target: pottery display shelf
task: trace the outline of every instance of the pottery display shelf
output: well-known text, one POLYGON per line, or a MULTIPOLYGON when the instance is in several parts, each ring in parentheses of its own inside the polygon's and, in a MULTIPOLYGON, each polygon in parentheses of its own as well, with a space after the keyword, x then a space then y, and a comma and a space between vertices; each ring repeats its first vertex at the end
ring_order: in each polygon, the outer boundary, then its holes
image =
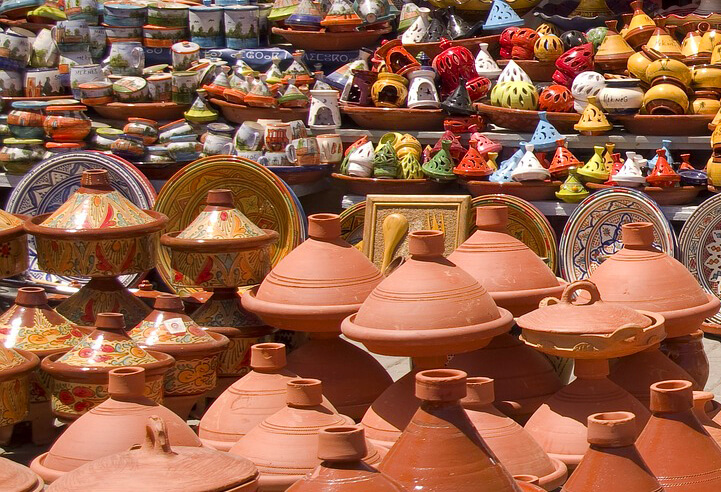
POLYGON ((374 45, 381 37, 391 32, 391 28, 387 26, 374 29, 344 32, 326 32, 303 30, 299 30, 288 27, 284 28, 278 27, 272 27, 272 33, 283 37, 295 48, 310 51, 343 51, 358 50, 361 48, 374 45))
MULTIPOLYGON (((552 76, 556 69, 555 65, 555 61, 543 61, 535 59, 527 60, 518 59, 513 61, 517 65, 536 83, 553 82, 552 76)), ((502 69, 506 67, 510 60, 508 59, 497 59, 498 66, 502 69)))
POLYGON ((341 185, 346 193, 354 195, 383 194, 416 194, 420 195, 429 194, 436 194, 442 191, 444 187, 443 183, 424 178, 414 179, 398 179, 376 178, 368 178, 344 175, 339 173, 332 173, 331 177, 341 185))
POLYGON ((504 182, 481 181, 472 179, 470 180, 459 180, 459 182, 468 192, 473 197, 498 194, 504 194, 514 196, 529 201, 543 201, 555 199, 555 194, 560 188, 562 182, 550 180, 540 181, 504 182))
MULTIPOLYGON (((640 190, 654 200, 657 204, 662 206, 679 205, 686 205, 694 202, 702 191, 706 190, 706 186, 679 186, 666 188, 650 186, 641 187, 640 190)), ((583 184, 590 190, 599 190, 603 189, 614 188, 614 186, 589 182, 583 184)))
MULTIPOLYGON (((520 109, 505 108, 489 104, 485 102, 478 102, 473 105, 478 112, 488 117, 490 122, 499 127, 520 132, 533 132, 538 124, 540 111, 520 109)), ((577 134, 573 126, 579 122, 581 115, 577 113, 547 112, 546 115, 548 122, 556 128, 560 133, 577 134)))
POLYGON ((97 105, 88 104, 87 106, 103 118, 116 121, 123 121, 127 122, 127 119, 133 117, 151 119, 161 121, 174 121, 184 117, 184 113, 190 108, 190 104, 180 104, 169 102, 156 102, 134 103, 113 102, 105 104, 97 105))
POLYGON ((442 109, 389 108, 366 106, 357 106, 342 104, 340 108, 341 113, 348 116, 358 127, 366 129, 396 131, 419 131, 439 129, 443 128, 443 123, 447 115, 442 109))
MULTIPOLYGON (((464 39, 458 39, 453 41, 453 46, 462 46, 466 48, 475 56, 479 50, 480 43, 487 43, 489 52, 495 56, 499 50, 499 43, 500 35, 491 35, 464 39)), ((422 51, 432 59, 443 51, 440 46, 440 41, 436 42, 428 42, 403 44, 403 46, 411 55, 416 56, 422 51)))
POLYGON ((210 98, 209 102, 220 108, 223 115, 227 120, 237 124, 241 124, 246 121, 256 121, 259 119, 279 119, 284 122, 299 120, 308 121, 309 108, 266 108, 254 107, 235 103, 216 98, 210 98))

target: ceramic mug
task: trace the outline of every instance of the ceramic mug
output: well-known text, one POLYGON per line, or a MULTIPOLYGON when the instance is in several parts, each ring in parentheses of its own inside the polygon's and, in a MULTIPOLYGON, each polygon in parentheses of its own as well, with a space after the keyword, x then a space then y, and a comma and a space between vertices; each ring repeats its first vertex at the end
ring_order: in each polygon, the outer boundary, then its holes
POLYGON ((236 150, 236 155, 240 157, 248 159, 255 162, 259 162, 262 157, 262 151, 250 150, 236 150))
POLYGON ((61 76, 61 83, 66 87, 70 87, 70 71, 72 67, 79 65, 92 65, 92 58, 88 49, 83 50, 85 51, 71 52, 61 52, 58 66, 61 76))
POLYGON ((52 33, 50 29, 42 29, 37 35, 32 44, 32 54, 30 60, 30 66, 37 68, 41 68, 46 67, 51 68, 57 65, 59 57, 59 49, 53 39, 52 33))
POLYGON ((25 97, 51 96, 63 95, 64 93, 59 70, 54 68, 29 69, 25 75, 25 97))
POLYGON ((70 85, 73 96, 77 99, 81 97, 81 92, 78 87, 81 83, 96 81, 100 81, 105 79, 105 75, 100 65, 98 64, 91 64, 87 65, 75 65, 70 67, 70 85))
POLYGON ((149 95, 151 100, 156 102, 169 101, 172 99, 172 75, 167 73, 161 73, 153 75, 147 77, 149 95))
POLYGON ((25 96, 24 89, 23 78, 22 73, 8 70, 0 70, 0 92, 5 96, 12 97, 25 96))
POLYGON ((294 120, 289 122, 291 129, 292 138, 294 139, 308 137, 308 132, 304 122, 301 120, 294 120))
POLYGON ((177 104, 191 104, 195 96, 195 93, 198 87, 198 75, 196 72, 183 71, 179 72, 172 72, 172 101, 177 104))
POLYGON ((224 7, 224 24, 226 43, 226 47, 234 49, 255 48, 259 47, 259 7, 248 5, 243 6, 239 5, 234 6, 224 7))
POLYGON ((98 22, 99 13, 98 6, 98 2, 95 0, 66 0, 65 4, 65 14, 69 20, 82 20, 89 24, 96 25, 98 22))
POLYGON ((115 75, 132 76, 141 76, 145 65, 145 53, 141 42, 113 42, 111 46, 109 57, 104 61, 108 66, 111 74, 115 75))
POLYGON ((21 65, 20 69, 29 62, 32 49, 31 40, 26 36, 13 32, 4 32, 0 31, 0 59, 6 59, 21 65))
POLYGON ((187 41, 183 41, 178 43, 173 44, 171 48, 172 62, 173 70, 178 71, 184 71, 191 67, 194 61, 200 60, 200 46, 195 43, 187 41))
POLYGON ((234 142, 236 150, 258 150, 261 146, 263 142, 264 131, 262 126, 259 123, 250 121, 245 121, 238 129, 234 137, 234 142))
POLYGON ((262 165, 268 167, 286 166, 289 164, 286 152, 267 152, 259 158, 257 162, 262 165))
POLYGON ((291 128, 289 124, 290 123, 280 122, 278 123, 271 123, 266 125, 264 139, 265 149, 269 151, 276 152, 283 152, 292 139, 291 128))
POLYGON ((323 164, 339 164, 343 159, 343 145, 340 134, 323 134, 316 137, 320 154, 320 162, 323 164))
POLYGON ((106 29, 102 26, 89 26, 90 42, 90 50, 91 54, 94 59, 100 59, 105 53, 107 42, 106 29))
POLYGON ((203 48, 216 48, 224 45, 223 26, 222 22, 223 18, 223 9, 218 6, 191 6, 189 9, 189 25, 191 37, 191 41, 203 48))
POLYGON ((87 23, 83 20, 67 20, 65 21, 57 21, 56 25, 51 28, 51 31, 56 44, 61 45, 72 45, 80 48, 83 46, 89 46, 90 42, 90 33, 87 23))
POLYGON ((320 165, 320 153, 318 143, 315 137, 293 139, 292 142, 286 146, 286 153, 288 161, 293 164, 299 166, 305 166, 320 165))

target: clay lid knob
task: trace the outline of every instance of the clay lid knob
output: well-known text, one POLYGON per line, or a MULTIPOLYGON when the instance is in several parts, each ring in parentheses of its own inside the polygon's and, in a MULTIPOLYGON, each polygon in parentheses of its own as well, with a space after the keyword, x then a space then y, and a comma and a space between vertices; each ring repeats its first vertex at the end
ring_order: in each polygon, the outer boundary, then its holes
POLYGON ((234 208, 233 196, 231 191, 227 189, 214 189, 208 191, 206 198, 206 205, 219 207, 234 208))
POLYGON ((622 239, 624 247, 631 249, 639 249, 646 250, 653 249, 654 231, 653 224, 646 222, 639 222, 635 223, 622 224, 622 239))
POLYGON ((364 429, 359 426, 336 426, 321 429, 318 434, 318 458, 322 460, 341 462, 346 462, 361 461, 368 453, 365 437, 364 429))
POLYGON ((340 216, 336 214, 322 213, 320 214, 313 214, 308 217, 308 231, 309 237, 318 240, 325 240, 327 241, 339 238, 341 234, 341 227, 340 216))
POLYGON ((303 379, 300 378, 291 380, 287 384, 287 388, 286 401, 288 406, 297 407, 311 407, 321 405, 323 400, 322 389, 322 384, 320 380, 314 379, 303 379))
POLYGON ((251 346, 251 356, 250 365, 252 369, 258 372, 270 372, 277 371, 285 367, 287 363, 286 356, 286 349, 285 344, 279 343, 260 343, 251 346))
POLYGON ((588 430, 587 439, 590 444, 602 447, 617 447, 630 446, 635 442, 637 435, 637 427, 634 413, 620 411, 618 412, 606 412, 593 414, 588 417, 588 430))
POLYGON ((415 258, 430 258, 442 256, 445 250, 444 240, 445 240, 443 231, 424 230, 426 231, 417 231, 409 233, 408 245, 408 249, 411 256, 415 258))
POLYGON ((493 378, 481 377, 468 377, 466 386, 467 392, 461 403, 464 405, 477 405, 482 406, 492 404, 495 399, 494 382, 493 378))
POLYGON ((103 169, 91 169, 83 172, 81 176, 81 187, 86 188, 100 190, 112 190, 108 173, 108 171, 103 169))
POLYGON ((415 394, 417 398, 425 401, 442 402, 451 402, 463 399, 466 395, 466 381, 467 375, 464 371, 452 369, 432 369, 419 372, 416 376, 415 394))
POLYGON ((113 399, 118 400, 128 400, 143 397, 145 388, 145 369, 141 367, 123 367, 109 370, 109 377, 108 392, 113 399))
POLYGON ((606 20, 605 23, 609 31, 616 32, 617 28, 618 22, 617 20, 606 20))
POLYGON ((179 296, 172 294, 165 293, 159 295, 155 300, 153 305, 156 310, 163 311, 168 311, 173 312, 180 313, 184 312, 184 308, 183 303, 179 296))
POLYGON ((497 206, 492 206, 476 207, 476 225, 479 230, 498 232, 506 232, 508 220, 508 208, 505 206, 497 206))
POLYGON ((96 317, 95 325, 97 329, 116 332, 124 332, 126 327, 123 314, 119 313, 99 313, 96 317))
POLYGON ((706 391, 693 391, 693 405, 695 409, 702 412, 706 412, 706 405, 714 399, 714 394, 710 392, 706 391))
POLYGON ((28 307, 37 307, 45 305, 48 302, 46 294, 43 288, 37 287, 20 287, 16 296, 15 304, 28 307))
POLYGON ((138 290, 147 292, 153 290, 153 285, 147 280, 142 280, 138 286, 138 290))
POLYGON ((650 388, 650 408, 653 413, 677 413, 686 411, 692 408, 693 400, 692 382, 683 380, 668 380, 652 384, 650 388))

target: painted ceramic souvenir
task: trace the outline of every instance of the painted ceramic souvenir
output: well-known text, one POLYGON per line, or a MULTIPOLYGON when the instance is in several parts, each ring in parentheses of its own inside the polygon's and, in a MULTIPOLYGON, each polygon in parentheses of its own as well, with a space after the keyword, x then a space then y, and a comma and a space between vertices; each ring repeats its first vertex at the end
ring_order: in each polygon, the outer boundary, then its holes
MULTIPOLYGON (((106 40, 108 44, 113 44, 119 42, 134 42, 143 44, 143 27, 125 27, 109 26, 105 28, 106 40)), ((103 53, 106 52, 104 48, 103 53)))
POLYGON ((145 54, 141 42, 113 42, 110 47, 109 57, 104 61, 107 65, 111 74, 125 76, 141 76, 145 65, 145 54))
POLYGON ((625 160, 622 167, 612 177, 613 181, 620 186, 624 186, 633 188, 638 187, 645 183, 645 177, 637 159, 635 159, 636 152, 626 152, 626 160, 625 160))
POLYGON ((605 86, 598 92, 598 100, 604 110, 610 114, 636 114, 641 107, 643 102, 644 92, 640 87, 640 83, 639 79, 610 79, 605 82, 605 86))
POLYGON ((27 65, 30 59, 32 51, 32 43, 30 38, 15 32, 9 31, 7 32, 0 32, 0 59, 11 65, 6 68, 15 69, 21 69, 27 65))
POLYGON ((3 428, 2 439, 4 443, 9 441, 12 433, 12 426, 24 419, 28 411, 29 397, 29 379, 38 366, 39 361, 38 356, 31 352, 7 347, 0 344, 0 396, 0 424, 3 428))
POLYGON ((550 178, 550 172, 542 166, 533 152, 534 150, 534 145, 528 142, 525 146, 525 152, 511 174, 511 178, 515 181, 523 181, 544 180, 550 178))
POLYGON ((47 105, 45 102, 37 101, 14 101, 12 104, 12 109, 7 116, 7 123, 10 131, 14 137, 22 139, 31 138, 44 138, 45 134, 43 123, 45 116, 44 110, 47 105))
POLYGON ((291 15, 285 19, 284 23, 294 29, 305 30, 315 30, 320 29, 321 24, 321 20, 323 20, 323 14, 319 6, 310 0, 301 0, 291 15))
POLYGON ((146 102, 149 98, 148 85, 146 80, 141 77, 123 77, 113 83, 113 92, 118 101, 128 103, 146 102))
POLYGON ((343 145, 340 134, 323 134, 316 137, 320 152, 320 160, 321 164, 328 164, 335 165, 340 164, 343 158, 343 145))
POLYGON ((656 77, 652 84, 651 88, 645 92, 643 100, 643 108, 648 114, 657 115, 681 115, 687 113, 689 106, 689 99, 685 89, 677 79, 666 76, 656 77))
POLYGON ((304 137, 306 138, 293 139, 286 147, 286 154, 289 162, 294 165, 303 166, 314 166, 320 164, 320 153, 317 141, 315 137, 304 137))
POLYGON ((590 194, 584 186, 582 182, 579 178, 575 167, 573 167, 568 170, 568 176, 561 186, 560 190, 555 193, 556 197, 567 203, 577 203, 586 198, 590 194))
POLYGON ((90 133, 91 127, 91 122, 85 113, 88 107, 81 105, 73 105, 71 106, 47 106, 45 110, 46 115, 43 126, 49 138, 55 141, 64 142, 82 141, 90 133))
POLYGON ((172 98, 172 75, 167 73, 158 73, 160 74, 151 75, 146 78, 149 98, 155 102, 161 102, 170 101, 172 98))
POLYGON ((214 48, 222 46, 224 42, 223 19, 223 9, 219 6, 196 6, 194 5, 189 8, 189 26, 191 37, 191 41, 197 44, 202 48, 214 48))
POLYGON ((159 136, 158 140, 160 144, 167 143, 170 137, 178 135, 185 135, 194 134, 193 128, 183 119, 177 120, 160 127, 159 130, 159 136))
POLYGON ((52 96, 56 96, 66 94, 61 82, 61 76, 59 70, 54 68, 39 68, 27 70, 25 74, 24 93, 25 97, 52 96))
POLYGON ((39 139, 30 139, 4 138, 3 145, 0 149, 0 163, 5 171, 9 174, 20 175, 25 173, 44 157, 43 141, 39 139))
POLYGON ((199 83, 197 72, 184 71, 180 72, 172 72, 172 102, 183 105, 188 105, 192 103, 199 83))
POLYGON ((147 47, 156 48, 170 48, 174 44, 181 41, 187 37, 187 29, 184 27, 168 27, 145 25, 143 28, 143 45, 147 47))
POLYGON ((80 101, 84 104, 91 106, 106 104, 112 102, 113 102, 113 84, 108 81, 96 81, 96 82, 79 83, 78 89, 80 93, 80 101))
POLYGON ((474 60, 475 68, 479 76, 484 76, 492 80, 496 80, 501 73, 502 72, 491 55, 488 50, 488 43, 479 43, 479 50, 474 60))
POLYGON ((59 46, 67 48, 71 47, 75 50, 89 47, 90 41, 90 36, 87 23, 83 20, 67 20, 58 22, 51 31, 55 41, 59 46))
POLYGON ((596 96, 591 96, 588 101, 588 103, 582 113, 579 122, 574 125, 574 129, 575 129, 585 135, 598 135, 611 130, 613 126, 608 120, 603 112, 600 108, 596 96))
POLYGON ((311 103, 308 120, 308 126, 314 130, 333 130, 341 127, 341 123, 340 113, 338 103, 339 95, 338 91, 332 90, 311 90, 311 103))
POLYGON ((200 46, 195 43, 186 41, 183 41, 172 45, 171 50, 173 63, 172 64, 174 71, 183 71, 189 69, 193 62, 199 60, 200 46))
POLYGON ((109 25, 113 26, 130 27, 141 27, 146 23, 147 11, 146 3, 135 3, 131 1, 121 0, 114 0, 112 1, 107 1, 103 3, 104 11, 104 22, 109 25))
POLYGON ((98 17, 99 13, 98 4, 95 0, 68 0, 65 5, 65 14, 69 20, 80 20, 84 21, 89 25, 98 25, 98 17))
MULTIPOLYGON (((37 35, 33 41, 32 46, 32 54, 30 58, 30 66, 37 68, 53 67, 57 65, 59 54, 59 50, 53 39, 52 33, 50 29, 42 29, 37 35)), ((102 48, 106 48, 104 44, 102 48)))
POLYGON ((189 162, 199 158, 202 150, 202 144, 197 139, 197 135, 180 135, 176 136, 171 136, 166 145, 169 153, 173 159, 179 162, 189 162))
POLYGON ((148 4, 147 15, 147 23, 153 25, 167 27, 186 27, 188 24, 188 6, 180 3, 164 2, 160 2, 148 4))
POLYGON ((224 7, 224 26, 226 42, 227 47, 235 49, 252 48, 257 48, 259 45, 259 10, 257 6, 253 5, 237 5, 239 6, 224 7))
POLYGON ((425 7, 420 7, 418 10, 418 14, 406 31, 402 35, 401 39, 404 44, 414 44, 423 42, 430 26, 430 18, 431 10, 425 7))
POLYGON ((98 64, 94 64, 90 65, 75 65, 70 67, 70 85, 73 96, 79 100, 82 96, 79 85, 84 83, 105 80, 105 75, 100 65, 98 64))
POLYGON ((0 90, 9 97, 16 97, 25 95, 23 80, 23 75, 19 72, 8 70, 0 70, 0 90))
POLYGON ((158 125, 156 121, 142 118, 129 118, 128 123, 124 126, 123 131, 126 135, 134 135, 140 137, 145 145, 150 145, 156 142, 158 137, 158 125))

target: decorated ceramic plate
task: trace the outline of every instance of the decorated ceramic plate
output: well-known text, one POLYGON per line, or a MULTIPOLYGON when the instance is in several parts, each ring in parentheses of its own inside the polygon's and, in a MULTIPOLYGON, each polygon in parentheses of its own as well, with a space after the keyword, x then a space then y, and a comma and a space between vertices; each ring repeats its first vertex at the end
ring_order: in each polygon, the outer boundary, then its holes
POLYGON ((674 257, 677 249, 675 235, 671 225, 655 202, 640 191, 627 188, 617 187, 595 192, 580 203, 570 216, 563 231, 559 247, 561 276, 570 282, 587 278, 599 264, 622 247, 621 236, 621 224, 633 222, 651 222, 654 226, 654 246, 674 257))
POLYGON ((556 234, 547 218, 532 204, 516 196, 501 194, 479 196, 471 201, 472 210, 469 214, 469 235, 476 231, 475 220, 476 215, 474 209, 478 207, 489 205, 506 205, 509 211, 508 232, 527 246, 546 262, 552 271, 556 273, 558 266, 558 251, 556 234))
MULTIPOLYGON (((212 189, 224 188, 233 191, 236 204, 246 216, 261 228, 275 230, 280 234, 279 242, 271 250, 273 265, 277 262, 306 238, 305 214, 295 194, 281 179, 261 165, 243 158, 232 156, 212 156, 197 160, 184 167, 168 180, 160 191, 154 209, 168 216, 169 220, 166 230, 171 232, 183 230, 198 214, 204 205, 207 192, 212 189)), ((180 289, 179 283, 174 280, 175 273, 170 266, 170 257, 167 248, 160 248, 157 271, 170 287, 180 289)), ((182 288, 184 294, 194 290, 182 288)))
POLYGON ((364 220, 366 204, 365 200, 351 206, 343 211, 340 215, 341 223, 341 237, 351 244, 360 248, 359 244, 363 238, 364 220))
MULTIPOLYGON (((13 214, 39 215, 55 211, 80 185, 82 171, 93 169, 106 169, 109 173, 112 186, 133 203, 141 208, 148 209, 153 207, 156 195, 153 186, 135 166, 119 157, 98 152, 82 151, 61 154, 42 161, 27 172, 10 194, 5 210, 13 214)), ((88 278, 63 277, 52 275, 38 269, 34 240, 30 236, 29 245, 30 267, 25 274, 35 282, 58 285, 68 285, 71 281, 88 282, 88 278)), ((132 286, 142 274, 120 276, 123 285, 132 286)))
MULTIPOLYGON (((681 261, 706 291, 720 298, 721 274, 721 195, 715 195, 702 202, 688 218, 681 230, 679 237, 679 256, 681 261)), ((721 313, 711 318, 714 323, 721 324, 721 313)))

